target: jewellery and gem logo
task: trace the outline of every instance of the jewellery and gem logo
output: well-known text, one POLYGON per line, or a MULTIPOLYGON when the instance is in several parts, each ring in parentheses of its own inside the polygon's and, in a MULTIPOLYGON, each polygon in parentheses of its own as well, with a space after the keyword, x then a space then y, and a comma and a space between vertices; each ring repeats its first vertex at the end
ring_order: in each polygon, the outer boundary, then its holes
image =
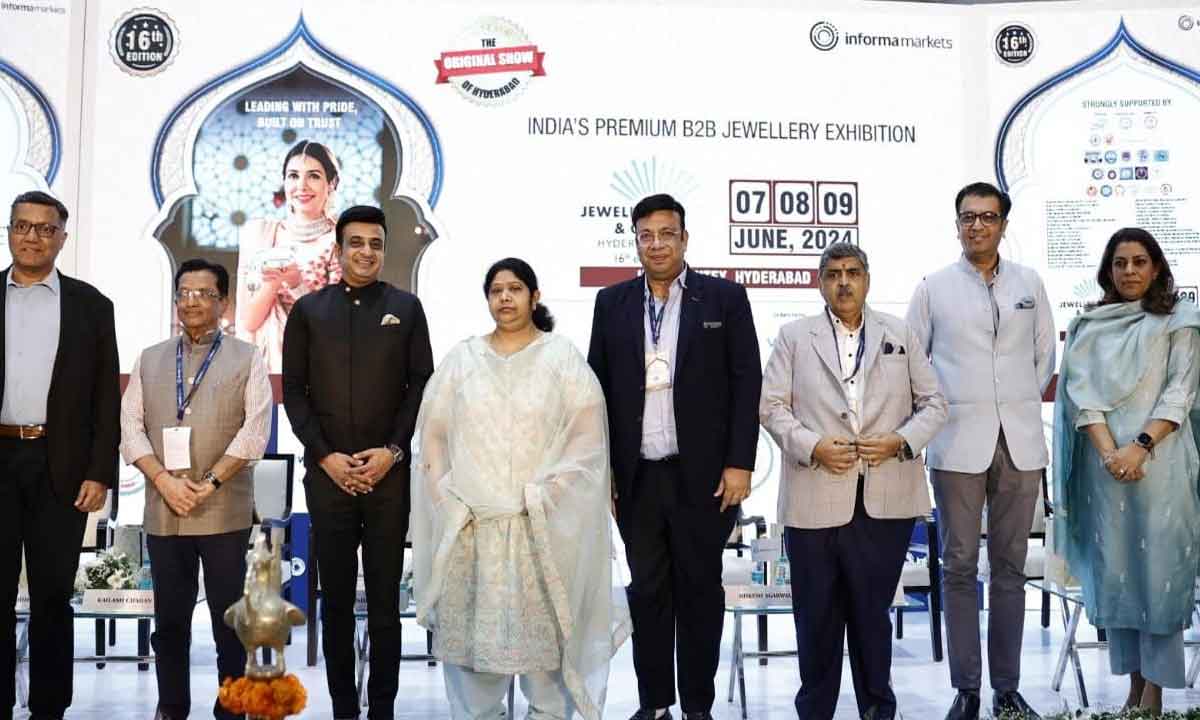
POLYGON ((1035 36, 1030 28, 1020 23, 1011 23, 1000 29, 995 38, 994 47, 998 59, 1009 65, 1018 66, 1027 63, 1033 56, 1035 49, 1035 36))
POLYGON ((824 51, 829 51, 835 48, 839 41, 839 34, 837 29, 833 24, 826 21, 819 21, 810 28, 810 40, 812 44, 817 50, 824 51))
POLYGON ((436 83, 451 83, 458 93, 470 101, 483 105, 500 105, 515 99, 526 87, 530 78, 545 76, 543 51, 531 42, 522 28, 507 19, 496 17, 485 17, 468 27, 455 39, 453 47, 464 49, 443 52, 434 62, 438 72, 436 83))
POLYGON ((146 77, 158 74, 173 62, 178 52, 178 29, 173 20, 164 12, 151 8, 138 8, 128 12, 117 21, 110 34, 109 45, 110 55, 121 70, 133 76, 146 77))

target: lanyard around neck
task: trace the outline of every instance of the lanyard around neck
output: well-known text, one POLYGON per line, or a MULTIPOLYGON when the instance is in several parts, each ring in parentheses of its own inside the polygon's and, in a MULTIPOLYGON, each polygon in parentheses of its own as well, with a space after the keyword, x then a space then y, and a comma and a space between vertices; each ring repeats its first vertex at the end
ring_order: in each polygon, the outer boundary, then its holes
MULTIPOLYGON (((858 334, 858 344, 854 367, 852 373, 847 377, 843 377, 842 381, 847 382, 855 378, 861 367, 865 349, 865 316, 864 314, 858 334)), ((844 374, 844 369, 841 358, 841 353, 840 344, 838 338, 838 333, 833 320, 831 312, 827 308, 826 315, 832 332, 835 345, 835 356, 837 357, 840 371, 844 374)))
POLYGON ((652 291, 647 287, 647 310, 651 332, 652 345, 656 351, 659 345, 666 307, 670 300, 670 295, 655 309, 655 299, 652 291))
POLYGON ((182 422, 187 409, 190 405, 203 378, 207 372, 216 353, 220 347, 222 335, 219 330, 206 356, 194 378, 190 392, 185 397, 184 393, 183 362, 183 337, 181 336, 177 344, 176 355, 177 422, 182 422))

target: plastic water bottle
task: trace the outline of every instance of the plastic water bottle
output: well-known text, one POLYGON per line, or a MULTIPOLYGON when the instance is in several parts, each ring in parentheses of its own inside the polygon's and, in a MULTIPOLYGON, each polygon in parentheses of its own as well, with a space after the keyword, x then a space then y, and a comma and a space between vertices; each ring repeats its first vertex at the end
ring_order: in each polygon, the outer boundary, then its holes
POLYGON ((775 585, 782 586, 786 586, 790 585, 790 563, 785 553, 776 561, 775 568, 775 585))
POLYGON ((765 563, 760 562, 755 564, 751 577, 753 585, 765 585, 765 563))

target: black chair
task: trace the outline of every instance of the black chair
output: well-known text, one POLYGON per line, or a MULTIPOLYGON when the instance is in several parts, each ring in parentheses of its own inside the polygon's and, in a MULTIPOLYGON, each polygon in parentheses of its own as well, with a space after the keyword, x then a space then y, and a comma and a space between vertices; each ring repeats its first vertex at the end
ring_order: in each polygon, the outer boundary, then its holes
MULTIPOLYGON (((942 630, 942 598, 940 552, 936 511, 918 520, 925 528, 925 543, 916 542, 910 543, 910 553, 925 556, 927 570, 919 569, 919 566, 911 566, 912 573, 908 562, 902 574, 903 589, 905 594, 924 595, 929 618, 932 655, 935 662, 943 661, 942 630)), ((895 635, 897 639, 903 639, 903 622, 904 608, 896 607, 895 612, 895 635)))

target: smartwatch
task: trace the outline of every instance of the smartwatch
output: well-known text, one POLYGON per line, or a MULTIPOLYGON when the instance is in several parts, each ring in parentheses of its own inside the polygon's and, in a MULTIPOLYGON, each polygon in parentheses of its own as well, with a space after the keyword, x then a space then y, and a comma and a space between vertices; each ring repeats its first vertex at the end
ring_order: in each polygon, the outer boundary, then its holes
POLYGON ((1135 439, 1134 442, 1148 452, 1152 452, 1154 448, 1155 444, 1152 436, 1145 432, 1141 432, 1135 439))

